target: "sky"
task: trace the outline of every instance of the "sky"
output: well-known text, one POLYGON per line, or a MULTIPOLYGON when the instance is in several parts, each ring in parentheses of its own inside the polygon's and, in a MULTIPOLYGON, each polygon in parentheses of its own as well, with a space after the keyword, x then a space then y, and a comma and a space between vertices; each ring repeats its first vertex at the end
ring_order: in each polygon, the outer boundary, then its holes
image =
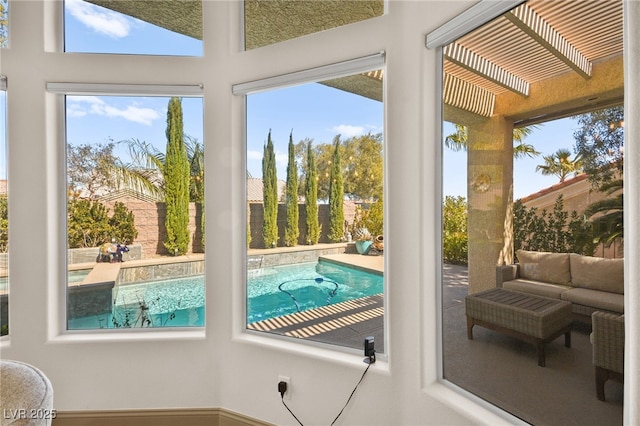
MULTIPOLYGON (((376 134, 383 131, 383 103, 314 83, 247 95, 247 169, 252 176, 260 178, 263 148, 270 130, 275 145, 278 175, 280 179, 286 179, 287 145, 291 131, 295 143, 306 138, 312 139, 315 144, 330 143, 338 133, 342 140, 368 133, 376 134)), ((78 0, 66 0, 65 19, 65 50, 72 52, 121 53, 128 54, 202 55, 202 42, 78 0)), ((102 144, 130 139, 138 139, 152 144, 163 151, 166 144, 165 128, 168 98, 149 97, 69 96, 67 100, 67 137, 70 144, 102 144)), ((572 150, 575 119, 564 119, 541 125, 524 141, 535 146, 545 156, 561 148, 572 150)), ((534 170, 543 160, 539 158, 514 160, 514 197, 519 198, 557 183, 558 177, 541 175, 534 170)), ((444 194, 466 196, 466 153, 452 151, 444 148, 444 194)), ((186 134, 206 144, 203 135, 204 112, 202 98, 183 98, 184 130, 186 134)), ((1 92, 0 100, 0 178, 6 178, 5 94, 1 92)), ((443 136, 453 133, 452 125, 445 122, 443 136)), ((126 156, 124 148, 116 153, 126 156)))
MULTIPOLYGON (((537 151, 541 152, 540 156, 532 158, 514 159, 514 199, 518 199, 551 186, 559 182, 559 178, 555 176, 544 176, 536 170, 536 166, 544 164, 543 156, 552 154, 563 147, 573 153, 573 149, 575 142, 573 134, 579 127, 575 118, 566 118, 545 123, 535 127, 530 135, 525 138, 523 142, 533 145, 537 151)), ((455 152, 444 147, 443 174, 444 195, 466 196, 466 169, 467 153, 463 151, 455 152)), ((445 122, 443 130, 444 137, 455 132, 453 125, 445 122)))

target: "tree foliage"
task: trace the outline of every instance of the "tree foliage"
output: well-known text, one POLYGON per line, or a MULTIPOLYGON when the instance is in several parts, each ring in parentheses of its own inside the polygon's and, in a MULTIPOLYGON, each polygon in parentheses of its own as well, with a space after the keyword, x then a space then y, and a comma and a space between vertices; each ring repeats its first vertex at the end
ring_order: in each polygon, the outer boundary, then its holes
POLYGON ((568 149, 562 148, 550 155, 543 156, 544 164, 536 166, 536 171, 538 171, 545 176, 550 175, 557 176, 560 182, 564 182, 567 176, 572 173, 577 174, 582 170, 582 162, 579 156, 577 156, 571 159, 571 153, 568 149))
POLYGON ((293 143, 293 137, 291 132, 288 147, 288 161, 285 198, 286 206, 286 223, 284 241, 285 245, 289 247, 297 245, 299 234, 298 184, 298 175, 295 154, 295 147, 293 143))
POLYGON ((607 193, 610 197, 595 202, 589 205, 585 212, 585 216, 591 220, 594 238, 597 243, 602 243, 609 247, 615 240, 624 238, 624 227, 623 214, 624 210, 623 201, 623 180, 617 179, 600 186, 599 190, 607 193))
MULTIPOLYGON (((520 159, 526 157, 530 157, 532 158, 540 155, 533 145, 524 143, 524 139, 534 131, 538 126, 526 126, 528 127, 514 128, 513 133, 513 140, 514 144, 513 153, 515 159, 520 159)), ((465 126, 454 123, 455 132, 445 137, 445 146, 454 151, 466 151, 468 148, 468 134, 467 127, 465 126)))
POLYGON ((201 245, 204 250, 205 244, 205 219, 204 196, 204 146, 196 139, 185 135, 185 144, 187 151, 187 156, 190 167, 190 176, 189 197, 190 201, 201 204, 199 211, 200 217, 201 245))
POLYGON ((582 159, 584 170, 593 186, 597 187, 622 175, 624 150, 624 111, 622 106, 591 112, 578 116, 578 123, 581 127, 574 133, 575 145, 575 152, 582 159))
POLYGON ((96 247, 114 238, 119 242, 130 245, 138 234, 134 224, 134 216, 123 203, 115 203, 113 216, 109 216, 109 209, 102 203, 85 199, 69 200, 67 208, 68 248, 79 248, 96 247))
POLYGON ((117 242, 127 245, 132 244, 135 239, 138 235, 138 231, 135 227, 135 218, 133 213, 128 209, 124 203, 120 202, 116 202, 114 205, 114 210, 113 214, 109 220, 109 224, 112 229, 112 237, 116 239, 117 242))
MULTIPOLYGON (((382 134, 369 134, 347 139, 340 144, 340 153, 344 186, 344 194, 353 199, 375 200, 382 197, 383 175, 383 149, 382 134)), ((318 198, 325 200, 329 199, 330 177, 330 171, 332 167, 335 148, 333 144, 320 144, 315 147, 315 155, 318 174, 318 198)), ((296 145, 296 151, 299 158, 304 158, 309 139, 305 139, 296 145)), ((301 169, 301 175, 305 177, 308 172, 305 162, 300 161, 304 165, 301 169)), ((303 186, 300 190, 300 195, 304 194, 305 190, 303 186)), ((301 181, 307 181, 301 177, 301 181)))
POLYGON ((356 206, 352 235, 356 233, 357 229, 366 229, 374 237, 383 234, 383 207, 384 203, 382 197, 365 208, 364 206, 360 205, 356 206))
POLYGON ((114 167, 119 161, 113 154, 115 144, 112 142, 105 144, 85 144, 74 146, 67 143, 67 184, 70 197, 94 198, 102 192, 110 192, 117 189, 117 181, 114 177, 114 167))
POLYGON ((273 248, 277 246, 278 238, 278 226, 277 221, 278 203, 277 175, 275 154, 273 142, 271 136, 271 131, 269 131, 267 142, 264 147, 262 164, 263 180, 263 203, 264 215, 262 232, 264 244, 266 248, 273 248))
POLYGON ((594 240, 590 224, 580 215, 575 210, 570 213, 564 211, 563 195, 559 195, 555 202, 553 210, 549 212, 544 208, 540 213, 536 207, 526 208, 520 200, 514 202, 514 248, 534 251, 563 252, 570 252, 588 255, 593 255, 597 244, 594 240))
POLYGON ((0 253, 4 253, 8 252, 8 198, 6 194, 2 194, 0 197, 0 253))
POLYGON ((8 14, 7 10, 8 0, 0 0, 0 48, 8 47, 8 14))
POLYGON ((446 196, 443 205, 443 257, 446 263, 461 264, 468 264, 468 217, 467 200, 461 196, 446 196))
POLYGON ((164 169, 164 181, 166 212, 165 224, 166 234, 164 245, 169 252, 180 256, 187 252, 190 239, 189 226, 189 210, 190 166, 184 141, 182 107, 180 98, 172 97, 169 102, 167 117, 167 127, 166 132, 167 142, 164 169))
POLYGON ((305 204, 306 218, 307 244, 314 245, 318 243, 321 230, 318 215, 317 192, 318 188, 317 175, 317 171, 314 152, 311 140, 307 140, 306 167, 307 170, 305 184, 305 204))
POLYGON ((340 143, 340 137, 339 135, 334 138, 334 153, 332 159, 330 175, 329 202, 329 207, 330 213, 328 237, 331 242, 342 242, 344 235, 344 187, 343 182, 340 143))

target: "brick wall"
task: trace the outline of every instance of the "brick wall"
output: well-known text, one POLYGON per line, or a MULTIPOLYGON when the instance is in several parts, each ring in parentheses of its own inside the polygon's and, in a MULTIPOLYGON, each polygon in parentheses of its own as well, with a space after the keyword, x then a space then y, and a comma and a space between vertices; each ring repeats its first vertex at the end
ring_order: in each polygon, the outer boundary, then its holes
MULTIPOLYGON (((165 226, 166 208, 165 203, 142 201, 133 197, 125 197, 104 203, 113 213, 113 207, 116 201, 124 203, 134 216, 134 223, 139 234, 133 243, 142 245, 142 257, 149 257, 170 254, 164 247, 163 242, 166 237, 165 226)), ((200 204, 190 203, 189 208, 190 219, 189 228, 191 239, 188 252, 203 252, 200 222, 200 209, 202 208, 200 204)))
MULTIPOLYGON (((250 203, 248 210, 251 238, 251 242, 249 248, 265 248, 262 236, 262 226, 264 218, 263 203, 250 203)), ((327 236, 329 229, 329 204, 319 204, 318 211, 319 223, 321 227, 321 233, 319 243, 328 243, 330 242, 327 236)), ((306 209, 304 204, 299 204, 299 232, 298 245, 306 245, 306 209)), ((285 228, 286 226, 286 204, 278 204, 278 223, 279 237, 278 246, 283 246, 285 228)), ((344 211, 345 221, 350 225, 352 225, 355 212, 355 203, 351 201, 345 201, 344 206, 344 211)))

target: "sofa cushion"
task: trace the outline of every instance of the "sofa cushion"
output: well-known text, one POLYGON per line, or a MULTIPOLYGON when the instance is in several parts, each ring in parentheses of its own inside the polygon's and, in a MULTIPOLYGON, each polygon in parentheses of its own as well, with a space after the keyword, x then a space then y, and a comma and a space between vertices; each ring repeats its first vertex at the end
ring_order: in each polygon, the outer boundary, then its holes
POLYGON ((616 293, 619 294, 624 294, 624 259, 609 259, 578 255, 571 253, 570 257, 571 277, 573 286, 577 287, 616 293))
POLYGON ((589 289, 585 288, 573 288, 566 291, 561 294, 561 299, 577 304, 619 313, 624 313, 624 296, 620 294, 589 289))
POLYGON ((557 253, 517 250, 516 254, 520 265, 519 270, 520 278, 531 280, 564 285, 571 285, 571 279, 569 253, 557 253))
POLYGON ((503 284, 503 288, 550 298, 560 299, 562 293, 572 288, 573 287, 556 284, 524 279, 514 279, 516 280, 505 281, 503 284))

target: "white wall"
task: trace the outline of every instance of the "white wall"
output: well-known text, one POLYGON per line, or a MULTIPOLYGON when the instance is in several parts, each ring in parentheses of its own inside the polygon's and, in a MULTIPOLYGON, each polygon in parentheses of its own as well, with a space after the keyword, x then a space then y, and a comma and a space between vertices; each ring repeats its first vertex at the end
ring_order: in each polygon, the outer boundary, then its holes
MULTIPOLYGON (((230 85, 385 51, 387 55, 386 88, 386 261, 388 361, 377 362, 343 415, 342 424, 497 424, 506 420, 437 382, 436 278, 440 263, 436 255, 436 242, 437 120, 436 54, 424 47, 424 36, 475 2, 471 1, 391 1, 385 16, 247 52, 240 51, 240 2, 204 1, 204 58, 165 58, 47 53, 42 46, 55 46, 50 32, 55 26, 56 3, 31 1, 11 3, 11 48, 2 52, 1 72, 9 77, 8 105, 11 214, 11 338, 2 342, 2 357, 31 362, 44 370, 55 386, 55 406, 59 411, 191 407, 222 407, 277 424, 293 424, 293 420, 281 404, 275 388, 279 374, 291 377, 293 407, 305 424, 328 424, 341 408, 365 366, 361 356, 242 333, 245 201, 242 196, 244 183, 243 99, 232 95, 230 85), (65 145, 59 131, 56 100, 44 90, 47 81, 189 84, 204 83, 207 209, 207 331, 186 333, 60 334, 65 260, 56 255, 64 248, 61 157, 65 145), (32 264, 34 246, 41 250, 41 264, 32 264)), ((633 401, 638 391, 627 382, 626 400, 633 401)), ((635 185, 629 197, 637 202, 629 207, 637 209, 638 189, 635 185)), ((637 242, 629 241, 625 253, 637 253, 637 242)), ((637 266, 631 264, 628 276, 638 277, 637 266)), ((630 353, 637 355, 637 343, 630 353)))

